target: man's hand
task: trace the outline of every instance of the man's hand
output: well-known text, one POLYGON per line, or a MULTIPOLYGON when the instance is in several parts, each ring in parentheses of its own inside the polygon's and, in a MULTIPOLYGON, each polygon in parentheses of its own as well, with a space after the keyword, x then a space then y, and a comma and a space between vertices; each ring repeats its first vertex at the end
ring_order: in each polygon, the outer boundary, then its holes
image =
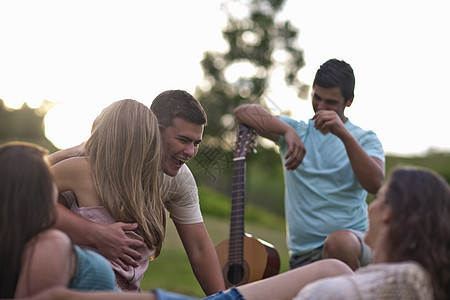
POLYGON ((73 147, 61 150, 53 153, 48 156, 48 160, 50 163, 50 165, 54 165, 59 162, 72 157, 85 156, 85 149, 84 147, 86 142, 82 142, 82 143, 73 147))
POLYGON ((284 136, 285 141, 288 147, 288 151, 285 157, 286 161, 285 166, 287 170, 295 170, 301 163, 306 153, 306 149, 303 143, 298 135, 295 130, 291 128, 284 136))
POLYGON ((245 124, 255 129, 258 134, 275 142, 279 139, 280 136, 284 136, 286 143, 288 147, 288 151, 285 157, 286 161, 285 166, 287 170, 294 170, 300 165, 306 153, 305 146, 296 132, 291 126, 274 116, 264 108, 262 106, 253 104, 245 104, 237 107, 234 111, 236 118, 239 123, 245 124))
POLYGON ((99 229, 96 233, 96 238, 95 245, 99 253, 110 260, 115 262, 125 270, 128 270, 129 265, 135 267, 139 266, 136 260, 141 258, 141 254, 137 251, 135 249, 146 246, 142 239, 133 238, 126 234, 127 231, 132 231, 138 227, 138 223, 126 223, 119 222, 108 225, 100 225, 99 229))
POLYGON ((335 111, 329 110, 319 110, 312 119, 316 121, 314 125, 315 129, 320 130, 322 134, 326 135, 330 132, 340 138, 344 135, 347 131, 343 122, 339 116, 335 111))
POLYGON ((86 152, 85 151, 85 146, 86 142, 82 142, 82 143, 71 148, 72 154, 74 156, 85 156, 86 152))

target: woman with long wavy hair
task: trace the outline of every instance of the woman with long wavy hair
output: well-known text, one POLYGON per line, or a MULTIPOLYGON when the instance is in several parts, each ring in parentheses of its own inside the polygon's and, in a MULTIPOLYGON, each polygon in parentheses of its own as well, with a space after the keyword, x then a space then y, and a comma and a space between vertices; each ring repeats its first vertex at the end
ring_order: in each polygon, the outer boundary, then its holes
POLYGON ((371 265, 357 270, 355 274, 326 279, 313 283, 300 292, 298 299, 326 299, 331 296, 335 299, 450 299, 450 188, 448 184, 441 176, 430 170, 410 167, 401 167, 392 172, 388 181, 378 194, 376 198, 369 207, 369 230, 365 238, 366 243, 374 249, 374 257, 371 265))
POLYGON ((67 287, 71 289, 88 290, 111 290, 115 288, 115 278, 111 268, 107 261, 97 253, 81 249, 73 244, 68 236, 61 231, 52 228, 56 220, 56 213, 55 206, 57 199, 57 190, 55 186, 45 158, 47 151, 35 145, 21 142, 11 142, 0 146, 0 288, 0 298, 9 298, 30 296, 52 287, 67 287))
POLYGON ((115 222, 138 223, 138 228, 133 232, 127 232, 130 236, 144 241, 146 246, 135 249, 142 254, 137 267, 129 266, 127 269, 110 260, 116 274, 117 284, 122 290, 138 290, 140 282, 149 264, 149 259, 159 256, 164 238, 165 212, 159 189, 162 177, 160 162, 161 158, 161 149, 160 134, 157 119, 148 107, 137 101, 129 99, 125 99, 113 103, 102 111, 94 122, 91 135, 85 146, 86 156, 69 158, 54 165, 52 169, 59 192, 70 191, 72 193, 63 193, 60 202, 73 211, 89 220, 107 225, 115 222))

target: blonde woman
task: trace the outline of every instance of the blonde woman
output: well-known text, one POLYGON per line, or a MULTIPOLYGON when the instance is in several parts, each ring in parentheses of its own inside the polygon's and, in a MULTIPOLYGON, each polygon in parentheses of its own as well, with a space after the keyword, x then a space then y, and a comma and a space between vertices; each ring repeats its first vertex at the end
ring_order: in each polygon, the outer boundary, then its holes
MULTIPOLYGON (((138 101, 127 99, 115 102, 103 110, 94 122, 91 136, 85 145, 86 156, 75 157, 63 160, 51 167, 59 192, 72 191, 72 193, 64 193, 59 202, 69 209, 91 221, 103 224, 111 224, 115 222, 134 223, 138 225, 136 230, 127 232, 127 236, 144 241, 145 245, 135 249, 140 255, 137 266, 124 266, 110 260, 116 274, 116 285, 123 290, 138 290, 140 282, 148 266, 149 260, 159 255, 164 237, 165 213, 159 190, 162 174, 160 164, 161 153, 160 136, 157 119, 150 109, 138 101)), ((63 216, 58 222, 58 228, 65 228, 63 216)), ((85 246, 98 251, 95 247, 85 246)))

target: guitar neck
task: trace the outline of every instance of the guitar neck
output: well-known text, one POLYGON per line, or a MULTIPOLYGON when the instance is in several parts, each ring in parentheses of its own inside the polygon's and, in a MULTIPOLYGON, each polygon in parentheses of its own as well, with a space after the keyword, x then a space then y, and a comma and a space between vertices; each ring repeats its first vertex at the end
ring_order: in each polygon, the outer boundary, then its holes
POLYGON ((232 197, 231 219, 230 224, 230 228, 229 255, 228 259, 230 263, 242 263, 243 257, 244 219, 245 179, 245 172, 246 166, 245 161, 245 157, 240 157, 234 159, 233 166, 232 197))

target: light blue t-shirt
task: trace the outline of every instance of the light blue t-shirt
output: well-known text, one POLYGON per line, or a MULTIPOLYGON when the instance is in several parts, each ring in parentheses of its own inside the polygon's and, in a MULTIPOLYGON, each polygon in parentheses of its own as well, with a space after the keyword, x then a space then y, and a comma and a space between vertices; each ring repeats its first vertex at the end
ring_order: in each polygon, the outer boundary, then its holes
MULTIPOLYGON (((290 125, 296 130, 305 146, 307 152, 302 162, 295 171, 287 171, 284 167, 285 185, 285 210, 287 226, 287 243, 291 255, 300 255, 322 246, 327 235, 339 229, 351 229, 366 231, 368 224, 366 197, 367 193, 358 182, 353 171, 343 143, 340 139, 331 133, 324 135, 314 128, 314 120, 309 120, 307 124, 303 121, 297 121, 285 116, 279 116, 280 120, 290 125)), ((384 152, 381 144, 376 135, 373 131, 366 131, 346 120, 345 126, 366 152, 370 156, 376 157, 384 162, 384 152)), ((281 157, 284 164, 287 147, 283 135, 276 141, 280 148, 281 157)))

